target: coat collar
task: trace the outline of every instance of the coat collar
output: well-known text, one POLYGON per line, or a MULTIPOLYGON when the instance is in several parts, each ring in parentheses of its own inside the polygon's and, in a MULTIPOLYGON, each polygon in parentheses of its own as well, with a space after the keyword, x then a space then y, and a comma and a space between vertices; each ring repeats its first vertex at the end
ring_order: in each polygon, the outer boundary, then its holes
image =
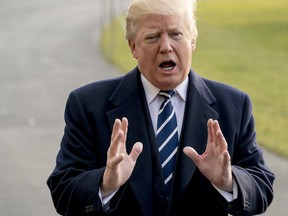
POLYGON ((190 181, 195 171, 196 167, 194 163, 184 154, 183 149, 186 146, 190 146, 194 148, 200 155, 205 151, 207 142, 207 122, 209 118, 218 119, 218 114, 212 107, 216 100, 205 83, 203 78, 191 70, 189 76, 189 85, 187 95, 185 111, 183 124, 181 133, 180 144, 178 153, 178 157, 175 174, 174 183, 174 198, 177 199, 177 196, 181 194, 190 181))
POLYGON ((135 196, 140 196, 136 199, 141 202, 140 206, 145 206, 143 215, 149 215, 153 206, 154 201, 151 201, 154 196, 154 192, 158 190, 157 188, 151 189, 147 189, 146 185, 160 185, 162 180, 160 178, 156 179, 154 172, 160 172, 156 167, 157 162, 151 157, 155 158, 155 151, 152 147, 157 145, 155 143, 154 132, 147 105, 144 91, 140 77, 140 73, 136 68, 129 73, 125 75, 116 89, 109 99, 109 101, 116 107, 108 112, 107 113, 108 121, 111 129, 116 118, 128 117, 127 118, 129 122, 127 139, 126 144, 127 151, 129 154, 134 143, 139 142, 143 142, 143 150, 137 161, 135 168, 129 180, 129 186, 134 192, 135 196))
MULTIPOLYGON (((137 68, 134 68, 134 69, 124 76, 124 77, 112 95, 110 96, 109 101, 116 106, 119 106, 133 96, 137 91, 142 89, 143 91, 142 84, 140 86, 142 87, 139 87, 139 83, 141 83, 140 78, 140 73, 137 68)), ((189 81, 189 85, 188 92, 194 95, 199 97, 208 105, 209 105, 215 102, 215 99, 209 89, 206 85, 202 77, 201 77, 196 73, 192 70, 191 70, 188 77, 189 81)))

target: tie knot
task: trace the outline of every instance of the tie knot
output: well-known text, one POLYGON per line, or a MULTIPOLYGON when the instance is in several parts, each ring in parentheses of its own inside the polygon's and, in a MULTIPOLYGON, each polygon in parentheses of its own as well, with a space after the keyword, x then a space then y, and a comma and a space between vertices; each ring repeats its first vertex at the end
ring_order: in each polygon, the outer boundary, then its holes
POLYGON ((175 93, 175 90, 171 89, 173 90, 165 90, 167 91, 161 90, 159 91, 159 95, 163 96, 166 100, 171 98, 175 93))

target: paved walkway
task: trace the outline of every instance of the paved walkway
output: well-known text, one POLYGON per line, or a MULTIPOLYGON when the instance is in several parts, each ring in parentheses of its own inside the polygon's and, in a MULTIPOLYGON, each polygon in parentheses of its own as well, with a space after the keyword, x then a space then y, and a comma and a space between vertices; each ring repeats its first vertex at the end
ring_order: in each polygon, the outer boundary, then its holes
MULTIPOLYGON (((59 143, 63 133, 63 115, 65 103, 69 92, 73 89, 89 82, 119 75, 117 70, 105 62, 98 48, 99 25, 105 21, 101 15, 105 9, 102 0, 31 0, 27 1, 19 0, 0 0, 0 156, 1 160, 0 167, 1 171, 0 184, 0 216, 51 216, 56 215, 46 183, 46 179, 54 167, 56 154, 59 148, 59 143)), ((275 200, 265 215, 270 216, 281 216, 285 214, 288 197, 287 186, 287 174, 288 162, 270 153, 265 151, 265 156, 270 167, 275 171, 277 178, 275 184, 275 200)))

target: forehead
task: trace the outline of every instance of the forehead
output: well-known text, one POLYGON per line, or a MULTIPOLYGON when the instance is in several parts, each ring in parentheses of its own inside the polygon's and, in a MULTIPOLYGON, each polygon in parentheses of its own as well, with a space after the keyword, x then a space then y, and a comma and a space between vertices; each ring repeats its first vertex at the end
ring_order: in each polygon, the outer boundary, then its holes
POLYGON ((162 15, 148 14, 150 15, 145 16, 145 18, 141 19, 139 23, 138 24, 138 30, 142 29, 142 31, 149 30, 172 29, 180 29, 184 28, 183 22, 183 18, 181 16, 177 15, 170 16, 162 15))

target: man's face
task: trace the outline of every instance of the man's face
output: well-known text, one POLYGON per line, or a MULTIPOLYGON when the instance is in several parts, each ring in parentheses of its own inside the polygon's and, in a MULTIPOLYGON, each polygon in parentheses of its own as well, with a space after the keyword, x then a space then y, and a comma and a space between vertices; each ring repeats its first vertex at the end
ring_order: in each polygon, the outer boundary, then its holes
POLYGON ((138 23, 135 37, 131 40, 129 40, 129 44, 132 54, 138 61, 138 66, 141 73, 155 86, 163 90, 168 90, 177 87, 187 76, 190 70, 192 58, 192 52, 195 44, 187 29, 181 16, 148 15, 147 17, 138 23))

